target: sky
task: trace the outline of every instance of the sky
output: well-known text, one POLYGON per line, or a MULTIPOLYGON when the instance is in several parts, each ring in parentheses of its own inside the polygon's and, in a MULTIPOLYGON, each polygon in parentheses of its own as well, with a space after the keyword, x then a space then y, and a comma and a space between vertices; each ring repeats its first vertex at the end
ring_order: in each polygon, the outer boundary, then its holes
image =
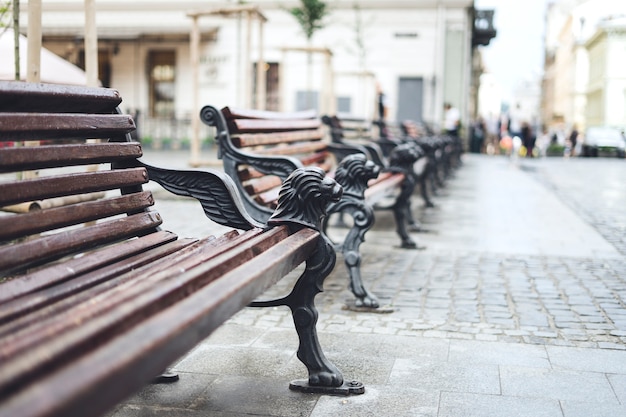
POLYGON ((494 24, 497 34, 487 47, 481 47, 484 61, 489 72, 497 79, 501 86, 505 97, 511 97, 512 93, 520 82, 542 73, 543 59, 546 0, 475 0, 474 5, 476 9, 494 9, 494 24))

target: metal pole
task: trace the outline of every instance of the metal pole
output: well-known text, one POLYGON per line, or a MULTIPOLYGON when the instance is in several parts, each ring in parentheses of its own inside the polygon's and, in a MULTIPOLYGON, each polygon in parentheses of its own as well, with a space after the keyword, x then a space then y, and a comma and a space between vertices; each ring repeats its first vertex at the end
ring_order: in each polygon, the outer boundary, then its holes
POLYGON ((86 79, 87 86, 96 87, 99 85, 98 61, 98 42, 96 22, 96 17, 95 0, 85 0, 84 4, 85 10, 85 37, 84 42, 86 79))
POLYGON ((264 22, 262 18, 258 17, 259 22, 258 49, 257 71, 256 98, 256 109, 266 110, 266 78, 265 63, 263 55, 263 45, 264 41, 263 36, 264 22))
POLYGON ((245 51, 244 68, 243 67, 245 84, 244 100, 245 106, 249 108, 253 108, 252 99, 252 86, 251 55, 251 46, 252 24, 252 13, 253 12, 249 11, 246 13, 247 17, 247 27, 245 51))
POLYGON ((30 0, 28 3, 28 23, 27 34, 28 38, 27 59, 27 71, 26 78, 27 82, 40 82, 41 76, 40 72, 42 40, 41 21, 41 12, 42 14, 41 0, 30 0))
POLYGON ((200 135, 199 131, 200 127, 199 108, 199 65, 200 43, 200 34, 198 22, 198 16, 194 15, 192 18, 192 30, 190 36, 190 53, 192 72, 192 118, 192 130, 191 153, 191 165, 195 165, 199 164, 200 154, 200 135))

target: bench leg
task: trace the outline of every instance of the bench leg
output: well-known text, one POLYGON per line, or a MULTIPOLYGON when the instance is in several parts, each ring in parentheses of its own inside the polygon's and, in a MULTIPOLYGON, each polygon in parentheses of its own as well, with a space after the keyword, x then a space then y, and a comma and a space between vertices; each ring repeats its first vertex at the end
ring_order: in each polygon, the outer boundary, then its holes
POLYGON ((379 308, 380 304, 376 296, 368 291, 365 287, 363 283, 360 271, 361 262, 360 245, 364 242, 366 232, 371 228, 375 221, 373 208, 359 198, 346 194, 342 200, 329 208, 329 213, 337 213, 342 216, 347 214, 351 216, 353 220, 353 225, 344 238, 343 243, 336 245, 336 249, 341 251, 344 257, 344 261, 348 272, 350 281, 349 288, 356 298, 354 306, 358 309, 374 309, 379 308))
POLYGON ((336 255, 332 245, 325 239, 320 239, 315 253, 306 262, 306 269, 299 278, 290 294, 283 299, 268 301, 259 301, 251 303, 251 307, 265 307, 281 305, 286 305, 291 309, 295 327, 299 337, 299 344, 297 356, 308 369, 308 380, 295 380, 290 383, 290 389, 303 392, 318 393, 333 395, 341 395, 360 394, 364 393, 364 385, 358 381, 344 382, 343 375, 335 365, 326 358, 319 343, 316 328, 318 313, 314 301, 316 295, 322 291, 324 281, 333 269, 335 265, 336 255))
POLYGON ((411 209, 411 199, 416 183, 414 177, 408 175, 402 185, 402 190, 393 207, 393 211, 396 224, 396 231, 401 239, 401 247, 407 249, 421 249, 424 247, 418 247, 417 243, 410 237, 408 230, 410 224, 415 224, 411 209))
POLYGON ((419 176, 420 190, 422 199, 424 200, 425 206, 431 208, 435 206, 430 197, 428 190, 428 182, 430 175, 430 170, 432 169, 430 165, 430 161, 428 161, 423 171, 419 176))

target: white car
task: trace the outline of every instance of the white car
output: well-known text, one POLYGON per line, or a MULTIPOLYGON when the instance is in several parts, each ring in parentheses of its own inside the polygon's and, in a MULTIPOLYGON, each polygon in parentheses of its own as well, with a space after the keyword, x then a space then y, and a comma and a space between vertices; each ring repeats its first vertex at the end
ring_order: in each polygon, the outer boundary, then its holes
POLYGON ((626 140, 623 129, 621 129, 610 127, 589 127, 586 131, 582 146, 582 156, 592 156, 597 157, 600 152, 614 152, 617 157, 623 158, 626 153, 626 140))

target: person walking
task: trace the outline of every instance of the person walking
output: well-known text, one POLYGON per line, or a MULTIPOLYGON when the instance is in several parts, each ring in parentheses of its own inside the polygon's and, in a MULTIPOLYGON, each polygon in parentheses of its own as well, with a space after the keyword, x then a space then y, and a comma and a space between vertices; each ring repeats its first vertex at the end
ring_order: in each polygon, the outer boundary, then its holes
POLYGON ((525 120, 521 125, 520 133, 522 141, 522 143, 526 150, 526 157, 533 158, 533 152, 536 140, 536 137, 530 124, 525 120))
POLYGON ((459 137, 460 117, 460 113, 458 109, 454 107, 449 103, 444 103, 444 129, 447 134, 455 138, 459 137))

